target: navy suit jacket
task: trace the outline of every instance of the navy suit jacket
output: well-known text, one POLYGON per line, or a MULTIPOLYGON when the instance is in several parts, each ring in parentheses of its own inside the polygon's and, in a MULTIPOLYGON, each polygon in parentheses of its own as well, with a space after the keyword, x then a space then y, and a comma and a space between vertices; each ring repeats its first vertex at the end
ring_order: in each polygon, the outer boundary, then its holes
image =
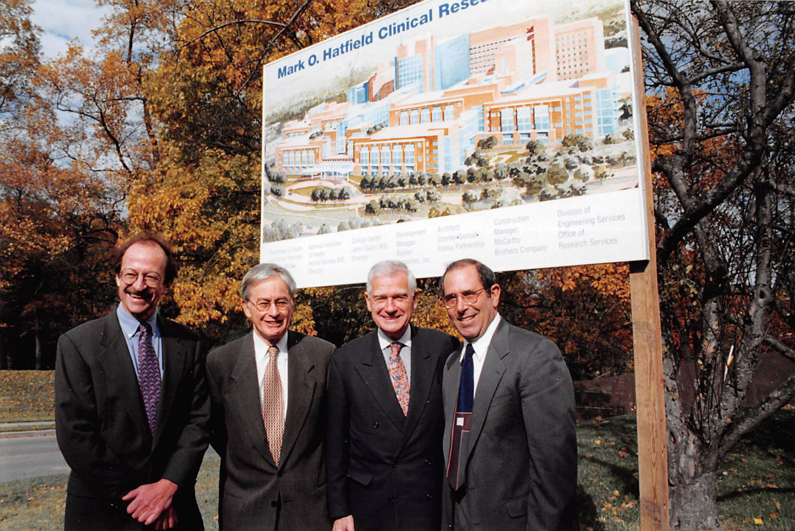
POLYGON ((447 355, 459 346, 455 337, 434 330, 412 327, 410 396, 408 413, 405 417, 392 386, 385 360, 375 331, 346 344, 332 356, 329 372, 329 425, 326 439, 329 507, 332 520, 352 514, 356 531, 379 530, 438 530, 441 524, 441 485, 443 477, 442 436, 444 423, 441 392, 442 368, 447 355))

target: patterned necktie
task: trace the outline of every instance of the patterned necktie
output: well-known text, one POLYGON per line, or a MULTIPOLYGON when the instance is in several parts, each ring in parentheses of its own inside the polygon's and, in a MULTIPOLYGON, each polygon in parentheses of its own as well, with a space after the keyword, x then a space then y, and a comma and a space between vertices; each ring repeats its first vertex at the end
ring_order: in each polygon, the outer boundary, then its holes
POLYGON ((391 350, 391 355, 389 359, 389 375, 399 403, 403 412, 405 417, 408 411, 410 398, 410 386, 406 369, 402 359, 399 354, 403 345, 395 340, 389 345, 391 350))
POLYGON ((154 433, 156 424, 157 410, 161 387, 161 376, 156 354, 152 342, 152 333, 151 326, 147 323, 143 323, 139 325, 138 360, 138 382, 142 394, 148 422, 151 433, 154 433))
POLYGON ((271 454, 277 467, 279 466, 281 449, 284 432, 284 417, 285 407, 282 384, 277 365, 278 348, 271 345, 268 349, 269 360, 266 366, 263 381, 263 393, 262 416, 271 454))
POLYGON ((470 432, 471 418, 473 406, 474 384, 474 365, 473 360, 474 350, 470 342, 467 346, 461 369, 459 393, 454 419, 454 425, 451 431, 450 451, 447 467, 447 477, 452 489, 457 490, 461 485, 460 462, 463 438, 470 432))

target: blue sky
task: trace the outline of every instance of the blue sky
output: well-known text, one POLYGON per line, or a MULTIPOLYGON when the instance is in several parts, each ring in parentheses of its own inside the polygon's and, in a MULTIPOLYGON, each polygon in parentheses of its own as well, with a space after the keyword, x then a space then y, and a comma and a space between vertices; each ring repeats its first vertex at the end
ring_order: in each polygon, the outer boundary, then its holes
POLYGON ((94 44, 91 31, 101 25, 102 17, 110 11, 105 7, 101 9, 96 6, 93 0, 34 0, 32 6, 34 10, 32 21, 42 29, 41 40, 44 57, 52 58, 66 50, 68 42, 76 38, 87 49, 93 48, 94 44))

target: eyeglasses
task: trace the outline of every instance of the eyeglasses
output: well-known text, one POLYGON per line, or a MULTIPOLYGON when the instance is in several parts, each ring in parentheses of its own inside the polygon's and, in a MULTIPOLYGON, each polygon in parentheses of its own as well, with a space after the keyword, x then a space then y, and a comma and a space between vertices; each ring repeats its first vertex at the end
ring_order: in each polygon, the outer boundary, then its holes
POLYGON ((124 269, 119 275, 123 283, 127 285, 132 285, 138 280, 139 276, 143 276, 144 282, 145 285, 151 288, 158 287, 162 281, 162 277, 160 274, 152 272, 146 273, 139 273, 138 271, 131 269, 124 269))
POLYGON ((452 309, 456 307, 458 298, 462 300, 465 305, 472 305, 476 303, 481 292, 485 291, 485 287, 474 291, 466 291, 458 295, 452 294, 443 296, 443 300, 445 305, 448 309, 452 309))
POLYGON ((272 305, 276 306, 277 310, 283 311, 289 308, 292 302, 288 299, 278 299, 274 301, 269 300, 265 299, 260 299, 255 302, 247 301, 250 305, 254 306, 258 311, 262 312, 266 312, 270 309, 272 305))

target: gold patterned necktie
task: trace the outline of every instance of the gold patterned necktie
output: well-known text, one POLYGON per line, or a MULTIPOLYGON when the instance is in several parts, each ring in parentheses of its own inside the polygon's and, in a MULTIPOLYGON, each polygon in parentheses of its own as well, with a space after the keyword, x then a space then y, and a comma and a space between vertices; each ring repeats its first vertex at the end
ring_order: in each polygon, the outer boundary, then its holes
POLYGON ((270 346, 268 350, 269 358, 263 380, 263 393, 262 416, 267 436, 268 445, 276 465, 279 466, 282 441, 284 433, 284 415, 285 407, 282 384, 277 365, 278 347, 270 346))

